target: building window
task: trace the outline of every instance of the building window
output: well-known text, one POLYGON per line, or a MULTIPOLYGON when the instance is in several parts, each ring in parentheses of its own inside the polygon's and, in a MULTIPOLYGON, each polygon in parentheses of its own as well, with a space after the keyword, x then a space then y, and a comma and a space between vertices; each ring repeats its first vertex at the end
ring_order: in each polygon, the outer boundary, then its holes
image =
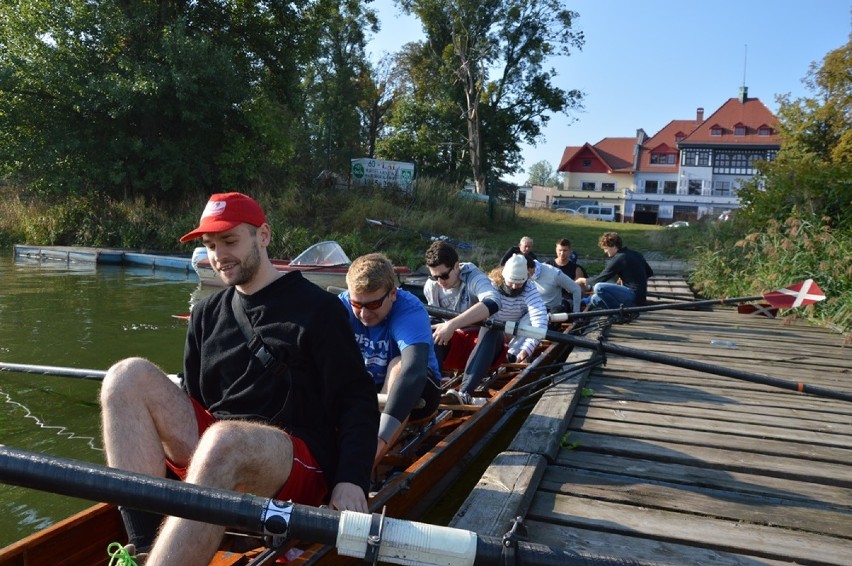
POLYGON ((713 196, 719 196, 726 197, 731 196, 731 182, 727 181, 713 181, 713 196))
POLYGON ((720 136, 722 135, 722 131, 721 127, 717 126, 715 126, 710 129, 710 135, 713 136, 720 136))
POLYGON ((696 166, 698 159, 698 154, 697 150, 688 150, 682 153, 681 165, 686 166, 696 166))
POLYGON ((709 166, 710 162, 710 155, 711 155, 709 150, 703 150, 698 152, 697 161, 698 166, 709 166))
POLYGON ((676 157, 674 153, 652 153, 650 161, 651 164, 666 164, 671 165, 675 164, 676 157))
POLYGON ((688 180, 688 195, 699 196, 702 194, 702 180, 688 180))
POLYGON ((663 194, 677 194, 677 181, 664 181, 663 190, 663 194))
POLYGON ((675 134, 675 142, 678 143, 683 140, 686 136, 681 132, 679 132, 675 134))
POLYGON ((584 168, 588 168, 591 167, 591 160, 589 159, 586 159, 582 160, 582 165, 584 168))
POLYGON ((658 181, 654 181, 646 180, 644 187, 644 192, 648 194, 656 194, 658 191, 658 181))
POLYGON ((614 192, 615 190, 615 183, 614 183, 605 182, 601 184, 601 191, 608 192, 614 192))
POLYGON ((758 130, 758 135, 761 136, 767 136, 771 135, 771 130, 772 129, 767 126, 761 126, 758 130))
POLYGON ((581 189, 584 191, 594 191, 595 189, 595 182, 582 182, 581 189))
POLYGON ((734 127, 734 135, 737 136, 744 136, 746 133, 746 127, 742 124, 736 124, 734 127))

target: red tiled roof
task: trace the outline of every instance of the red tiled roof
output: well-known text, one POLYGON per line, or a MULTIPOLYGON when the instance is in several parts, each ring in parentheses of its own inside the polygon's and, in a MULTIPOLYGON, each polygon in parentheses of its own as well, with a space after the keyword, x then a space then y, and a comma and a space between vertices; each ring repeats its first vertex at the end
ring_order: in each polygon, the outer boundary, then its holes
POLYGON ((676 135, 679 133, 689 136, 700 124, 695 118, 690 120, 672 120, 658 132, 642 144, 638 170, 643 171, 652 170, 656 172, 676 172, 678 169, 678 159, 675 160, 675 164, 669 165, 661 165, 657 164, 651 165, 650 160, 650 155, 661 147, 667 146, 673 152, 677 153, 677 146, 676 135))
POLYGON ((738 98, 730 98, 715 112, 681 142, 681 144, 746 145, 780 145, 779 122, 769 109, 757 98, 746 98, 744 103, 738 98), (767 126, 771 128, 770 136, 758 136, 758 129, 762 126, 767 126), (734 135, 734 128, 738 124, 746 127, 745 135, 734 135), (711 136, 710 131, 715 125, 722 129, 722 136, 711 136))
POLYGON ((579 171, 579 169, 573 169, 580 155, 589 156, 598 161, 609 173, 618 172, 628 172, 632 171, 633 149, 636 141, 636 138, 605 138, 593 145, 587 143, 582 146, 569 146, 565 148, 557 172, 579 171))

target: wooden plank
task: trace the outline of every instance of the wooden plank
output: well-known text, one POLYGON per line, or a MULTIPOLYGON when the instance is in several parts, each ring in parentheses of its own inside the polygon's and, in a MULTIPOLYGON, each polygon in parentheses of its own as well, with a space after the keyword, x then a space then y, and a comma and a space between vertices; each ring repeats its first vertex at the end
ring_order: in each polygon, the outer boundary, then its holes
POLYGON ((462 529, 475 530, 478 534, 500 537, 508 531, 512 522, 516 517, 525 515, 547 463, 542 455, 519 452, 503 452, 497 456, 485 472, 472 492, 467 498, 451 521, 449 526, 462 529))
POLYGON ((811 462, 816 461, 830 463, 846 464, 850 458, 850 451, 846 448, 811 444, 792 439, 786 441, 780 440, 752 438, 744 435, 737 435, 646 424, 639 426, 630 423, 607 420, 587 419, 579 417, 571 421, 569 430, 615 436, 620 436, 624 438, 645 440, 670 439, 678 445, 690 445, 739 451, 745 453, 764 454, 768 456, 788 455, 811 462))
POLYGON ((848 565, 850 545, 849 540, 829 536, 797 531, 793 537, 787 530, 727 520, 722 520, 683 513, 676 513, 645 507, 637 507, 585 499, 578 497, 539 491, 534 498, 528 516, 532 519, 573 527, 592 529, 598 528, 617 533, 638 535, 682 544, 695 545, 720 551, 751 554, 777 560, 792 560, 800 563, 840 565, 848 565))
POLYGON ((581 394, 582 387, 585 382, 585 374, 557 384, 544 393, 531 412, 507 449, 509 451, 523 451, 542 455, 551 461, 555 458, 560 448, 560 442, 567 428, 573 409, 577 404, 581 394))
POLYGON ((550 466, 539 484, 539 490, 548 491, 611 502, 738 521, 831 535, 840 538, 852 539, 852 510, 842 510, 800 499, 794 501, 778 496, 757 495, 668 482, 645 481, 616 474, 582 471, 562 467, 550 466))
MULTIPOLYGON (((574 430, 571 435, 572 440, 579 442, 581 449, 630 457, 691 465, 699 465, 710 468, 766 475, 781 478, 794 479, 848 488, 852 486, 852 474, 848 465, 815 462, 805 459, 774 456, 766 454, 660 441, 653 438, 671 438, 671 432, 643 438, 631 438, 574 430)), ((557 464, 570 463, 572 451, 563 449, 556 460, 557 464)), ((623 427, 623 432, 630 432, 630 427, 623 427)))
POLYGON ((742 555, 689 545, 679 544, 657 539, 585 529, 577 527, 568 528, 531 519, 526 522, 528 530, 535 533, 535 542, 549 546, 573 551, 583 556, 604 557, 657 564, 665 566, 703 565, 726 566, 790 566, 789 560, 778 561, 759 557, 742 555))
POLYGON ((660 404, 675 403, 685 406, 714 406, 723 409, 727 407, 741 407, 748 410, 785 409, 793 416, 804 415, 817 417, 821 420, 846 423, 850 421, 850 408, 841 402, 793 393, 781 392, 775 389, 757 392, 741 386, 736 390, 707 385, 703 387, 694 382, 688 383, 684 380, 661 382, 654 382, 637 379, 615 379, 592 374, 586 386, 594 392, 590 402, 597 398, 626 400, 651 399, 660 404))
MULTIPOLYGON (((732 441, 738 444, 747 438, 761 439, 759 446, 765 450, 770 450, 777 444, 764 442, 768 439, 785 441, 781 449, 786 450, 791 440, 799 443, 852 450, 852 436, 847 432, 823 432, 799 428, 792 436, 789 429, 780 427, 783 423, 764 425, 749 421, 746 414, 740 419, 728 419, 718 418, 718 412, 694 409, 690 415, 674 415, 668 412, 662 414, 658 412, 638 412, 623 408, 607 408, 583 405, 577 408, 574 418, 581 418, 587 421, 594 421, 604 427, 611 423, 620 425, 627 424, 683 430, 690 432, 711 432, 715 438, 719 435, 729 435, 723 446, 730 446, 732 441)), ((837 461, 844 462, 848 460, 850 453, 844 452, 837 461)), ((585 430, 596 431, 601 429, 587 424, 582 426, 585 430)), ((750 443, 745 443, 744 450, 754 446, 750 443)))
POLYGON ((836 486, 816 483, 806 480, 795 480, 733 470, 706 467, 704 462, 676 463, 631 458, 619 455, 601 454, 579 450, 567 453, 558 466, 549 467, 557 474, 559 470, 574 468, 584 470, 618 474, 641 481, 656 481, 699 486, 707 488, 795 501, 839 509, 852 509, 852 490, 836 486))
POLYGON ((592 405, 589 400, 581 400, 578 409, 591 406, 596 410, 628 411, 640 415, 648 414, 655 415, 661 414, 688 417, 700 414, 702 418, 715 421, 727 421, 753 425, 769 426, 784 428, 789 431, 804 430, 822 432, 838 435, 852 435, 852 416, 838 415, 829 415, 829 419, 817 418, 823 415, 802 411, 792 411, 788 408, 777 408, 759 404, 747 406, 737 405, 714 405, 706 403, 641 402, 636 400, 614 399, 596 397, 592 405))

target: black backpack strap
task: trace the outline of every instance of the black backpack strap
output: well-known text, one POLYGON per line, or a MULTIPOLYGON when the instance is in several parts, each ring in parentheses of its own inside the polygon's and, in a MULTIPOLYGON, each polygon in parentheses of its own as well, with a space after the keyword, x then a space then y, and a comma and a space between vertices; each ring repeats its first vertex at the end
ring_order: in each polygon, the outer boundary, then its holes
POLYGON ((235 289, 232 299, 232 309, 240 329, 252 354, 261 361, 265 369, 277 372, 282 372, 287 369, 286 364, 276 359, 269 351, 262 339, 254 330, 243 307, 237 292, 235 289))

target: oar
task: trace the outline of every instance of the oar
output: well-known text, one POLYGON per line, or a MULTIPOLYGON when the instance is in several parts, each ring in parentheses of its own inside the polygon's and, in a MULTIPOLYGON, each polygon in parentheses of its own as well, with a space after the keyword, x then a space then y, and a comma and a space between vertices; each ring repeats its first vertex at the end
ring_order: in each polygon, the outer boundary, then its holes
MULTIPOLYGON (((24 373, 59 376, 102 381, 106 375, 106 371, 102 370, 73 368, 69 367, 38 365, 0 362, 0 371, 8 371, 24 373)), ((169 374, 168 376, 174 383, 179 384, 180 378, 175 374, 169 374)))
POLYGON ((91 369, 82 369, 66 367, 51 366, 10 363, 0 362, 0 371, 11 371, 16 372, 49 375, 96 380, 103 380, 107 371, 91 369))
POLYGON ((509 554, 517 557, 517 563, 529 566, 588 565, 623 565, 640 563, 616 558, 582 556, 573 552, 520 541, 513 537, 498 538, 478 535, 470 531, 389 518, 385 516, 318 508, 122 471, 117 469, 0 446, 0 482, 75 497, 98 501, 235 528, 258 534, 280 536, 334 546, 341 555, 389 563, 423 565, 502 564, 509 554))
MULTIPOLYGON (((571 344, 592 350, 597 350, 637 359, 694 370, 781 388, 808 394, 847 401, 852 401, 852 393, 844 392, 763 375, 678 357, 620 346, 602 341, 594 341, 546 329, 520 325, 514 322, 504 322, 486 319, 481 325, 503 331, 514 336, 525 336, 571 344)), ((453 311, 430 306, 426 306, 430 316, 448 319, 458 315, 453 311)))
POLYGON ((666 303, 634 307, 624 307, 580 312, 576 313, 558 313, 558 317, 551 315, 551 320, 555 322, 562 322, 576 319, 662 310, 679 310, 700 308, 710 306, 743 303, 764 300, 778 308, 792 308, 810 304, 826 299, 825 295, 811 278, 803 282, 795 284, 785 288, 758 296, 754 296, 672 303, 666 303))

